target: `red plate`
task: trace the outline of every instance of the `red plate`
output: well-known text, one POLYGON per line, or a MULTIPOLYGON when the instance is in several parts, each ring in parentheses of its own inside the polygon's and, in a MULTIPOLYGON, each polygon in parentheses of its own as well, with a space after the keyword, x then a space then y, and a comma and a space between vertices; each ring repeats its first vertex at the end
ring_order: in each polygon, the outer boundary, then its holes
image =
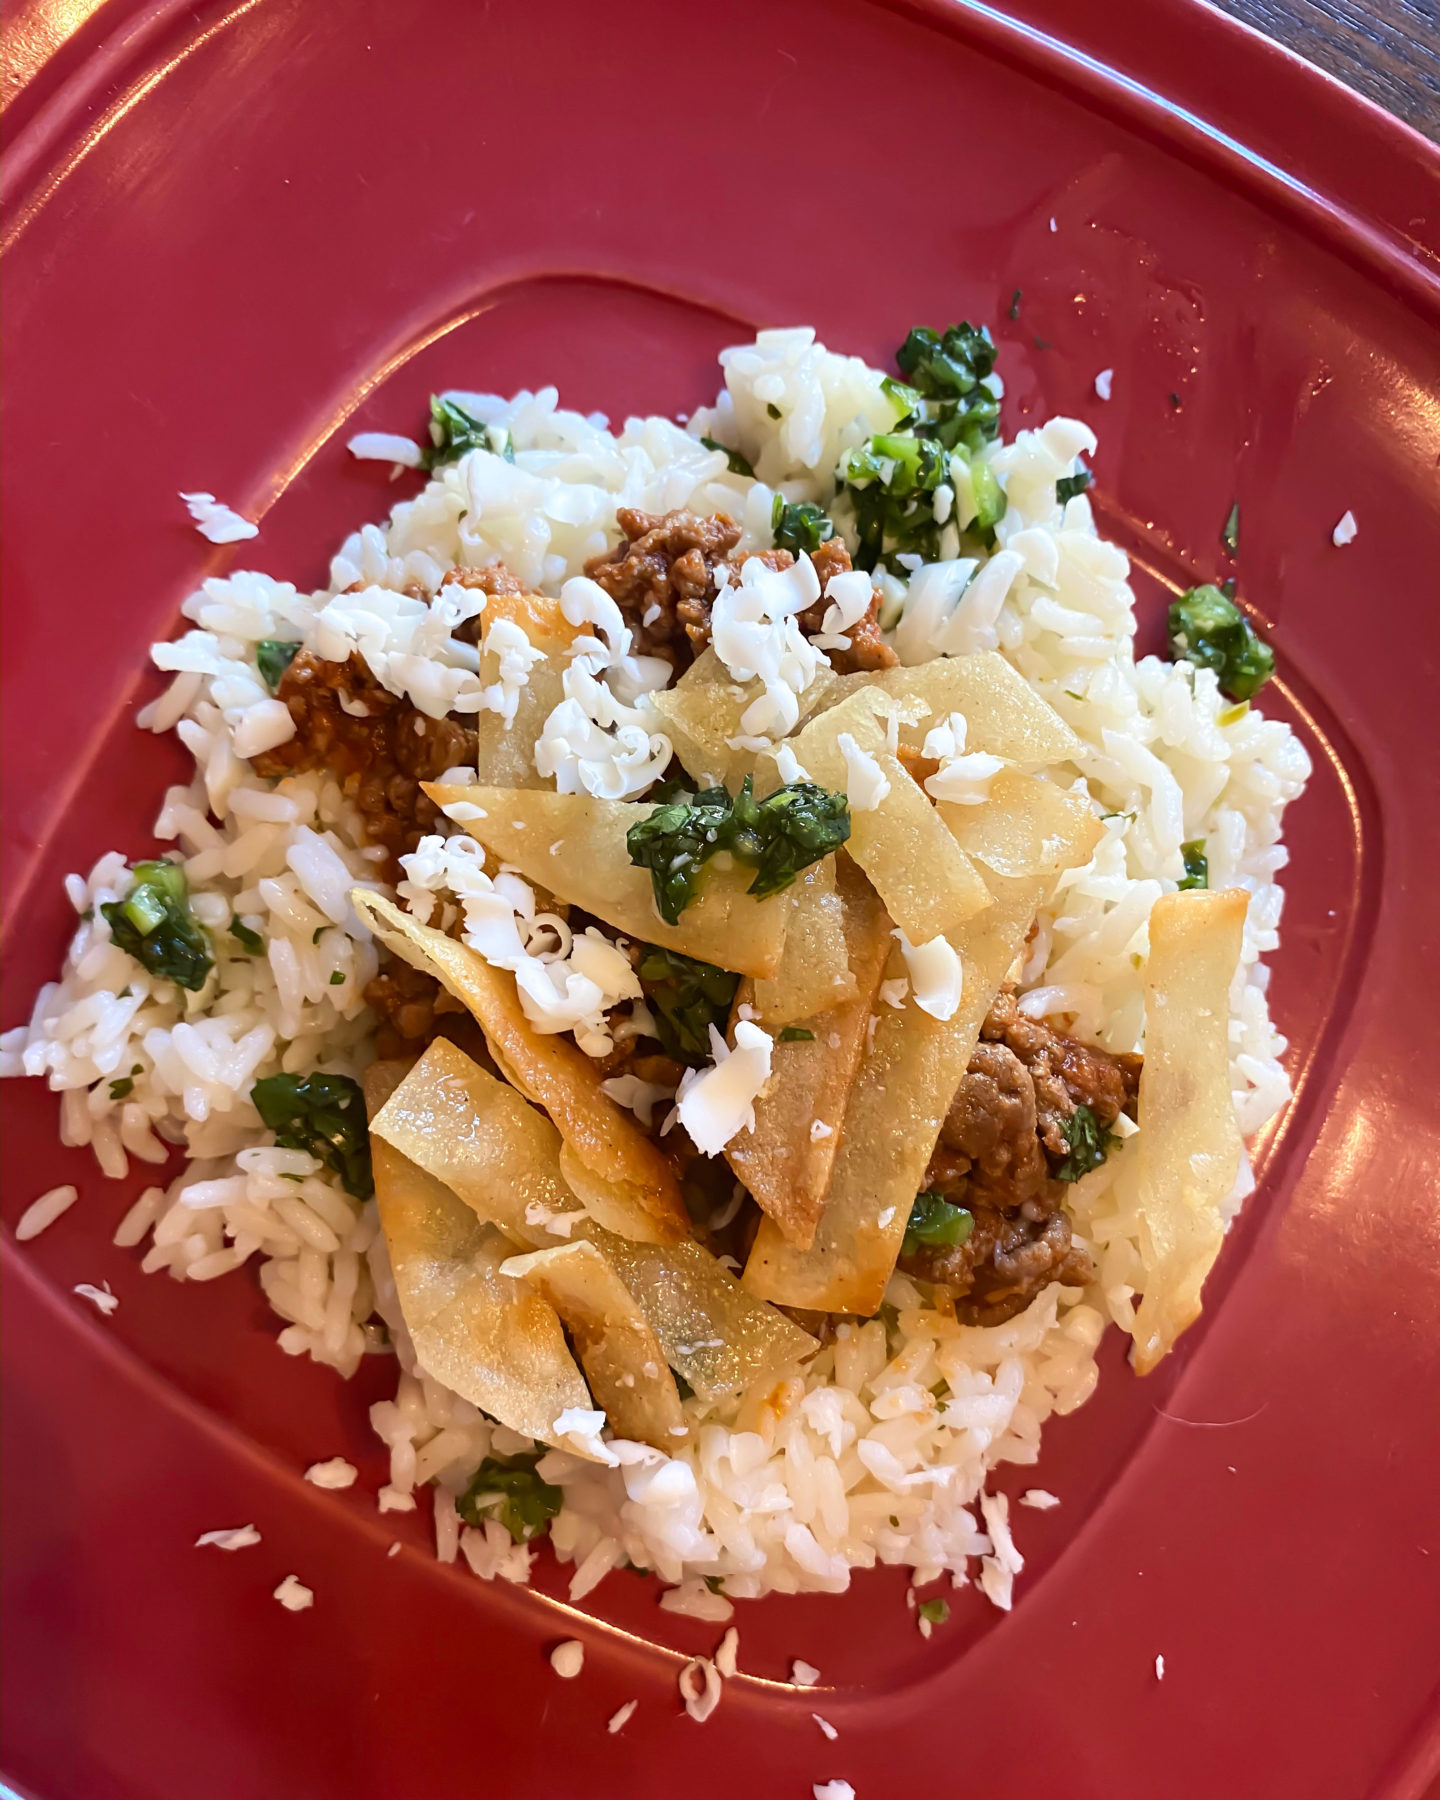
POLYGON ((76 1180, 84 1203, 7 1263, 5 1771, 42 1800, 355 1800, 369 1796, 796 1796, 843 1776, 868 1800, 931 1783, 994 1800, 1419 1800, 1436 1750, 1440 1583, 1435 1501, 1440 1272, 1433 1066, 1440 816, 1435 777, 1440 158, 1404 128, 1221 16, 1184 0, 1023 0, 1023 20, 979 7, 802 0, 488 6, 433 0, 77 7, 37 0, 13 34, 22 66, 74 30, 11 102, 7 248, 5 1022, 22 1019, 67 935, 60 876, 114 845, 139 853, 177 753, 130 727, 152 684, 141 658, 202 574, 236 565, 186 527, 175 493, 204 486, 264 521, 237 558, 313 584, 338 536, 394 499, 382 470, 343 453, 352 428, 412 429, 431 387, 557 383, 582 408, 687 410, 715 389, 715 349, 758 325, 813 320, 828 343, 882 360, 911 323, 986 318, 1001 342, 1008 428, 1058 409, 1095 423, 1106 525, 1134 554, 1150 632, 1163 583, 1223 572, 1218 529, 1239 497, 1242 586, 1281 656, 1272 704, 1302 731, 1318 772, 1291 821, 1290 906, 1273 988, 1299 1095, 1263 1153, 1263 1180, 1208 1289, 1206 1319, 1155 1377, 1133 1379, 1112 1340, 1098 1398, 1048 1431, 1041 1468, 1001 1476, 1061 1493, 1058 1512, 1022 1515, 1029 1564, 1008 1618, 967 1593, 928 1645, 916 1635, 898 1571, 858 1578, 851 1594, 740 1607, 742 1675, 702 1732, 677 1710, 676 1666, 719 1633, 657 1611, 651 1584, 617 1573, 577 1617, 548 1561, 533 1591, 488 1586, 431 1560, 420 1520, 378 1516, 366 1409, 391 1373, 372 1361, 355 1384, 283 1358, 253 1282, 194 1289, 148 1278, 108 1238, 129 1197, 55 1142, 57 1102, 37 1084, 6 1083, 10 1219, 52 1182, 76 1180), (340 1452, 362 1464, 362 1486, 340 1496, 301 1483, 305 1464, 340 1452), (198 1531, 254 1520, 264 1543, 233 1557, 190 1548, 198 1531), (544 1650, 570 1634, 589 1647, 583 1678, 559 1684, 544 1650), (291 1617, 269 1595, 292 1569, 317 1591, 314 1611, 291 1617), (122 1306, 102 1322, 69 1289, 105 1278, 122 1306), (823 1670, 811 1696, 783 1685, 794 1655, 823 1670), (1330 529, 1351 508, 1360 538, 1338 551, 1330 529), (642 1704, 620 1737, 604 1721, 626 1698, 642 1704))

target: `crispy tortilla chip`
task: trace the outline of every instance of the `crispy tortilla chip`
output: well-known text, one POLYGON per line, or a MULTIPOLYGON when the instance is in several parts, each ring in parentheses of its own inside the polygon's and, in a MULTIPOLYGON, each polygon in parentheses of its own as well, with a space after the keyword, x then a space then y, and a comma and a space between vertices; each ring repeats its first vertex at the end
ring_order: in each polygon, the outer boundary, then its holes
POLYGON ((630 827, 651 815, 653 805, 598 800, 590 796, 501 788, 471 789, 424 783, 424 791, 441 808, 459 801, 481 808, 485 817, 466 821, 465 829, 492 853, 565 902, 580 906, 620 932, 742 974, 774 975, 779 968, 792 897, 790 890, 759 901, 746 893, 754 870, 707 867, 701 880, 699 898, 684 910, 676 927, 665 924, 654 905, 651 873, 631 863, 625 839, 630 827))
POLYGON ((615 1435, 672 1453, 687 1432, 679 1394, 659 1343, 627 1287, 603 1253, 588 1241, 580 1241, 509 1259, 503 1273, 532 1285, 556 1311, 566 1328, 597 1406, 602 1408, 615 1435))
MULTIPOLYGON (((478 737, 478 778, 482 783, 522 788, 547 787, 550 783, 535 770, 532 748, 553 708, 563 699, 562 680, 570 645, 580 629, 565 620, 559 600, 537 594, 488 596, 482 618, 484 628, 499 618, 519 624, 534 648, 543 652, 546 660, 533 665, 526 683, 520 690, 514 720, 508 723, 498 714, 484 710, 468 720, 478 737)), ((492 657, 482 662, 481 679, 487 682, 497 679, 492 657)))
MULTIPOLYGON (((741 717, 763 688, 758 680, 738 686, 712 648, 707 645, 674 687, 650 697, 663 718, 675 752, 690 779, 701 786, 724 785, 735 791, 744 775, 755 767, 755 752, 732 747, 730 741, 742 735, 741 717)), ((800 722, 819 706, 837 679, 827 667, 821 667, 810 687, 799 698, 800 722)))
POLYGON ((1134 1368, 1143 1375, 1153 1369, 1202 1310, 1201 1289, 1224 1239, 1223 1207, 1234 1187, 1243 1148, 1231 1095, 1229 1059, 1229 992, 1241 951, 1248 895, 1238 889, 1167 894, 1156 901, 1150 916, 1146 996, 1145 1058, 1140 1082, 1138 1156, 1143 1293, 1134 1328, 1134 1368))
POLYGON ((614 1267, 652 1328, 668 1362, 704 1401, 735 1395, 758 1379, 776 1376, 815 1350, 815 1340, 777 1311, 746 1293, 708 1251, 692 1241, 668 1245, 646 1244, 607 1232, 583 1213, 560 1173, 561 1138, 551 1123, 504 1083, 487 1074, 446 1040, 436 1040, 375 1119, 371 1130, 452 1186, 457 1197, 523 1248, 550 1248, 562 1241, 591 1241, 614 1267))
POLYGON ((975 806, 939 802, 938 811, 960 844, 972 858, 999 875, 1015 878, 1057 873, 1087 862, 1104 834, 1104 825, 1084 798, 1014 769, 1003 769, 992 780, 987 801, 975 806))
MULTIPOLYGON (((501 1233, 477 1218, 446 1186, 376 1134, 371 1143, 376 1199, 404 1321, 424 1370, 516 1432, 554 1443, 553 1423, 566 1409, 590 1407, 588 1389, 569 1351, 556 1311, 539 1293, 500 1271, 512 1248, 501 1233)), ((367 1097, 384 1089, 367 1080, 367 1097)))
POLYGON ((983 880, 937 812, 932 801, 885 746, 885 727, 876 714, 876 705, 885 706, 885 697, 865 688, 811 722, 794 741, 795 754, 812 779, 834 791, 847 791, 849 771, 836 739, 847 731, 861 750, 873 756, 891 785, 889 792, 874 810, 852 811, 848 854, 865 870, 895 923, 918 945, 955 928, 990 904, 990 894, 983 880))
MULTIPOLYGON (((890 919, 864 876, 846 859, 838 872, 849 966, 857 990, 849 1000, 806 1018, 800 1028, 811 1035, 804 1040, 774 1042, 771 1077, 754 1107, 754 1130, 733 1137, 725 1152, 732 1170, 791 1243, 804 1250, 812 1243, 843 1131, 847 1103, 866 1042, 868 1023, 893 944, 890 919)), ((737 993, 737 1007, 751 998, 745 982, 737 993)))
POLYGON ((834 707, 860 690, 922 705, 926 713, 915 723, 901 722, 900 742, 910 748, 920 747, 926 732, 954 710, 967 718, 967 752, 981 751, 1032 767, 1073 760, 1083 748, 1076 734, 1005 659, 996 653, 978 653, 970 656, 940 657, 918 665, 838 678, 824 697, 823 706, 834 707))
POLYGON ((796 1249, 771 1219, 762 1220, 743 1279, 750 1291, 777 1303, 802 1308, 872 1315, 879 1309, 939 1130, 970 1060, 984 1018, 1050 884, 1043 878, 1012 882, 995 877, 995 903, 951 937, 963 960, 963 996, 959 1010, 948 1022, 932 1018, 909 1000, 902 1010, 881 1009, 872 1047, 863 1058, 851 1099, 822 1214, 810 1249, 796 1249))
POLYGON ((751 1003, 767 1028, 793 1023, 844 1001, 856 992, 856 983, 848 962, 843 911, 837 886, 837 871, 845 856, 843 851, 811 865, 797 880, 792 891, 794 898, 786 933, 780 969, 775 976, 745 983, 751 990, 751 1003))
POLYGON ((676 1241, 689 1235, 688 1217, 671 1166, 632 1117, 601 1091, 601 1070, 574 1045, 558 1036, 536 1033, 523 1014, 512 974, 492 968, 471 948, 417 921, 374 892, 356 889, 351 896, 362 919, 392 952, 435 975, 476 1017, 497 1060, 523 1091, 544 1107, 595 1184, 603 1184, 610 1194, 607 1224, 653 1241, 676 1241))

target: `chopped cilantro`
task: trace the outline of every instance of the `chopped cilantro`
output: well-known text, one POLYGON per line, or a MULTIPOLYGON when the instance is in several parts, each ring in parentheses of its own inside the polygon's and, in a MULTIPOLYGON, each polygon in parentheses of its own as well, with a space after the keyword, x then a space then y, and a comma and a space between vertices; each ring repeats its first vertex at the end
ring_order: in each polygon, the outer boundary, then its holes
POLYGON ((304 1077, 290 1074, 272 1075, 254 1083, 250 1097, 265 1125, 275 1133, 277 1146, 309 1152, 338 1175, 347 1191, 361 1200, 370 1198, 373 1188, 365 1104, 359 1084, 349 1077, 316 1072, 304 1077))
POLYGON ((1169 608, 1167 627, 1172 660, 1182 659, 1216 672, 1222 691, 1235 701, 1250 700, 1271 677, 1276 663, 1272 649, 1261 640, 1238 607, 1215 586, 1207 583, 1183 593, 1169 608))
POLYGON ((318 944, 323 934, 327 927, 323 925, 316 928, 312 935, 312 945, 318 944))
POLYGON ((229 928, 230 933, 250 956, 264 954, 264 943, 261 935, 243 923, 236 914, 232 916, 229 928))
POLYGON ((658 946, 646 946, 637 970, 654 1015, 661 1042, 667 1053, 679 1061, 692 1063, 708 1061, 710 1054, 709 1028, 712 1023, 723 1028, 741 978, 735 974, 658 946))
POLYGON ((273 694, 278 688, 283 676, 301 647, 299 642, 276 640, 261 640, 256 647, 256 660, 259 673, 273 694))
POLYGON ((789 783, 760 801, 754 800, 752 776, 746 776, 739 793, 732 798, 723 786, 692 793, 674 784, 663 784, 656 796, 662 803, 627 832, 627 845, 633 865, 650 868, 657 909, 668 924, 677 924, 681 912, 696 898, 702 866, 721 849, 757 871, 747 891, 759 899, 785 888, 806 867, 837 849, 851 834, 847 798, 810 782, 789 783))
POLYGON ((1078 701, 1084 701, 1086 696, 1073 690, 1064 690, 1066 696, 1078 701))
POLYGON ((786 1025, 778 1032, 778 1041, 782 1043, 791 1042, 814 1041, 815 1037, 814 1032, 808 1029, 792 1025, 786 1025))
POLYGON ((723 452, 727 456, 729 471, 734 474, 754 479, 754 468, 740 452, 729 447, 708 436, 702 436, 700 440, 703 446, 710 450, 723 452))
POLYGON ((779 420, 783 416, 780 408, 772 402, 767 402, 766 408, 768 416, 773 420, 779 420))
POLYGON ((1118 1137, 1101 1128, 1093 1111, 1085 1104, 1078 1104, 1069 1119, 1063 1122, 1061 1128, 1068 1147, 1068 1154, 1053 1171, 1054 1178, 1066 1182, 1076 1182, 1104 1162, 1109 1154, 1121 1141, 1118 1137))
POLYGON ((480 449, 493 453, 513 464, 515 455, 510 433, 502 427, 489 427, 451 399, 432 396, 430 405, 431 419, 430 432, 431 444, 422 451, 422 467, 428 471, 456 461, 473 450, 480 449))
POLYGON ((835 535, 835 526, 823 509, 812 502, 787 503, 777 492, 772 507, 772 536, 776 548, 788 550, 798 557, 802 553, 811 554, 823 543, 835 535))
POLYGON ((559 1512, 564 1500, 563 1489, 546 1482, 536 1472, 539 1454, 524 1454, 507 1461, 488 1457, 482 1462, 466 1489, 455 1500, 456 1511, 462 1520, 473 1527, 482 1527, 487 1518, 494 1518, 506 1528, 515 1543, 527 1542, 547 1532, 551 1521, 559 1512))
POLYGON ((129 1096, 133 1090, 134 1084, 133 1078, 127 1077, 112 1081, 109 1085, 109 1096, 113 1102, 123 1100, 129 1096))
POLYGON ((924 1248, 952 1248, 962 1244, 968 1239, 974 1228, 974 1217, 969 1211, 946 1200, 942 1194, 934 1191, 921 1191, 914 1201, 902 1244, 901 1256, 909 1256, 924 1248))
POLYGON ((1178 883, 1179 891, 1208 888, 1208 861, 1204 838, 1183 843, 1181 849, 1185 876, 1178 883))
POLYGON ((1056 501, 1063 506, 1069 501, 1085 491, 1092 485, 1094 477, 1092 471, 1082 467, 1076 474, 1058 479, 1056 485, 1056 501))
POLYGON ((933 1598, 921 1602, 917 1609, 919 1618, 933 1625, 945 1624, 949 1616, 949 1604, 942 1598, 933 1598))
POLYGON ((159 860, 136 863, 132 885, 124 901, 103 903, 100 910, 111 927, 113 942, 151 973, 193 992, 203 988, 213 964, 209 938, 189 907, 187 878, 179 863, 159 860))
POLYGON ((344 984, 345 976, 343 972, 339 970, 334 970, 329 977, 329 985, 335 986, 344 984))

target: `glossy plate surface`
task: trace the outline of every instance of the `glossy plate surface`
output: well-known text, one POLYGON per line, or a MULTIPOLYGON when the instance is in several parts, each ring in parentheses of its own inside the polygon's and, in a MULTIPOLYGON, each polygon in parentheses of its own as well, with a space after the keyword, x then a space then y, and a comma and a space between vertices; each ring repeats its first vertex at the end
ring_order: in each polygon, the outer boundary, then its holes
POLYGON ((839 1776, 870 1800, 933 1781, 992 1800, 1419 1800, 1434 1765, 1440 1637, 1435 1405, 1440 1359, 1433 1011, 1440 963, 1436 691, 1440 549, 1440 158, 1400 126, 1210 10, 1182 1, 976 8, 812 0, 478 6, 469 2, 108 6, 20 11, 16 41, 42 66, 10 101, 6 239, 4 1025, 23 1019, 68 933, 60 876, 114 846, 139 854, 179 753, 132 728, 154 685, 142 657, 202 575, 249 563, 313 586, 338 538, 403 492, 342 450, 354 428, 413 430, 432 388, 556 384, 581 409, 687 411, 715 389, 714 351, 760 325, 812 321, 829 344, 883 361, 911 322, 986 319, 1001 344, 1006 433, 1057 410, 1094 424, 1103 526, 1133 554, 1145 645, 1155 643, 1166 587, 1230 572, 1218 532, 1239 498, 1241 591, 1281 657, 1268 704, 1297 724, 1317 764, 1312 790, 1290 816, 1290 895, 1273 1005, 1291 1044, 1298 1099, 1261 1149, 1262 1180, 1208 1288, 1206 1319, 1155 1377, 1133 1379, 1111 1334, 1097 1398, 1049 1430, 1038 1470, 1003 1469, 999 1486, 1055 1489, 1061 1509, 1020 1515, 1028 1565, 1007 1618, 967 1591, 929 1644, 918 1638, 897 1570, 859 1577, 850 1594, 740 1607, 742 1675, 703 1731, 678 1711, 675 1672, 719 1631, 659 1612, 650 1583, 614 1574, 574 1616, 548 1559, 527 1592, 434 1564, 421 1518, 375 1514, 381 1468, 365 1417, 394 1374, 373 1360, 353 1384, 281 1356, 257 1286, 241 1277, 198 1289, 146 1277, 108 1238, 134 1192, 56 1144, 57 1099, 35 1083, 5 1084, 7 1224, 46 1186, 73 1179, 83 1202, 32 1246, 6 1239, 4 1775, 37 1800, 363 1800, 473 1789, 508 1797, 796 1795, 839 1776), (175 493, 200 486, 263 520, 258 541, 216 551, 187 527, 175 493), (362 1466, 356 1490, 322 1494, 299 1479, 308 1462, 339 1453, 362 1466), (232 1557, 190 1548, 199 1531, 254 1520, 264 1543, 232 1557), (588 1645, 583 1678, 559 1683, 544 1652, 571 1634, 588 1645), (292 1569, 317 1592, 314 1611, 292 1617, 269 1596, 292 1569), (70 1289, 106 1278, 122 1306, 102 1321, 70 1289), (810 1695, 785 1686, 793 1656, 823 1671, 810 1695), (1351 508, 1361 535, 1340 551, 1329 533, 1351 508), (627 1698, 641 1707, 618 1737, 604 1721, 627 1698))

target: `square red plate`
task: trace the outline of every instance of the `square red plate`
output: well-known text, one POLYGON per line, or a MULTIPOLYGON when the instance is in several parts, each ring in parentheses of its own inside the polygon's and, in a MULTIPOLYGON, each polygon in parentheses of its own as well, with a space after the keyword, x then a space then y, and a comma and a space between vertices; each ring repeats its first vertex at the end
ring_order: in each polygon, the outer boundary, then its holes
POLYGON ((985 319, 1000 340, 1007 429, 1059 410, 1092 422, 1105 527, 1130 549, 1151 637, 1164 586, 1225 572, 1218 531, 1239 498, 1239 581, 1281 658, 1273 703, 1305 736, 1317 776, 1291 818, 1290 899, 1273 1000, 1291 1044, 1298 1099, 1262 1148, 1262 1181, 1207 1291, 1207 1318, 1156 1376, 1136 1381, 1111 1342, 1098 1397, 1049 1431, 1039 1471, 1005 1470, 1001 1485, 1052 1487, 1063 1507, 1023 1518, 1027 1568, 1008 1618, 967 1592, 929 1644, 917 1637, 896 1570, 857 1579, 850 1595, 741 1606, 741 1674, 703 1731, 678 1710, 676 1668, 719 1632, 658 1611, 652 1584, 616 1573, 577 1616, 548 1560, 527 1592, 434 1564, 420 1518, 380 1517, 365 1409, 391 1377, 373 1361, 353 1384, 283 1358, 255 1284, 149 1281, 108 1238, 132 1191, 55 1144, 56 1099, 36 1083, 5 1084, 7 1221, 51 1183, 76 1180, 84 1202, 31 1247, 6 1242, 4 1771, 36 1800, 361 1800, 480 1790, 505 1797, 796 1796, 835 1776, 872 1800, 926 1787, 993 1800, 1420 1800, 1438 1748, 1440 1275, 1434 1082, 1440 822, 1435 696, 1440 554, 1440 157, 1404 127, 1192 0, 1023 0, 1008 13, 932 0, 707 0, 706 5, 243 0, 237 5, 36 2, 15 11, 6 193, 4 1023, 24 1018, 67 933, 60 877, 113 846, 140 853, 176 753, 131 727, 152 686, 142 656, 202 574, 237 565, 188 529, 175 494, 203 486, 264 522, 238 557, 310 586, 337 538, 396 498, 383 469, 344 455, 352 428, 412 429, 432 387, 557 384, 582 409, 686 411, 715 390, 714 351, 759 325, 812 321, 829 344, 883 360, 911 323, 985 319), (361 1463, 362 1484, 343 1496, 305 1486, 301 1469, 335 1453, 361 1463), (232 1557, 191 1548, 200 1530, 255 1521, 263 1544, 232 1557), (583 1678, 562 1685, 544 1650, 570 1634, 588 1645, 583 1678), (314 1611, 292 1617, 270 1595, 291 1570, 316 1590, 314 1611), (122 1305, 101 1321, 70 1290, 106 1278, 122 1305), (786 1684, 795 1655, 823 1671, 811 1693, 786 1684), (1350 509, 1360 536, 1342 551, 1329 534, 1350 509), (604 1722, 628 1698, 641 1706, 618 1737, 604 1722))

